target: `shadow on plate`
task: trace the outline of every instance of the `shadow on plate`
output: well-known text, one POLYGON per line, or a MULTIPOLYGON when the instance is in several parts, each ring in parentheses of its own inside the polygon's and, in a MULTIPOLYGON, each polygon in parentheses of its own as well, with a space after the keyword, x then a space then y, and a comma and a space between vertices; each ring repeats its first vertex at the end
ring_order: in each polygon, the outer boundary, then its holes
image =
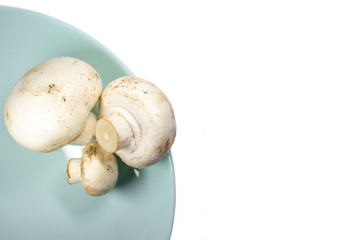
POLYGON ((134 168, 131 167, 127 165, 115 154, 118 164, 118 170, 119 174, 118 175, 118 179, 117 183, 114 188, 120 188, 128 183, 133 179, 137 177, 136 176, 134 172, 134 168))

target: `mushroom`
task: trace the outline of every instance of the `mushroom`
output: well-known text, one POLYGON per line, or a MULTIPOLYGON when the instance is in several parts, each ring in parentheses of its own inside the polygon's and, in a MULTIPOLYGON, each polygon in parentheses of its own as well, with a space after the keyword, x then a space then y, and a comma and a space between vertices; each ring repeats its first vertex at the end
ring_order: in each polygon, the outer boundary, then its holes
POLYGON ((171 104, 163 92, 151 82, 132 76, 127 76, 115 80, 106 87, 99 101, 99 119, 96 125, 95 133, 97 141, 105 151, 116 154, 128 165, 135 168, 142 168, 150 166, 156 163, 168 152, 174 141, 176 133, 176 126, 174 114, 171 104))
POLYGON ((114 154, 106 152, 101 148, 99 144, 95 142, 96 143, 88 143, 83 150, 82 158, 73 158, 69 160, 67 167, 67 180, 69 184, 73 184, 81 182, 85 191, 88 195, 95 196, 99 196, 104 194, 110 191, 115 185, 117 181, 118 175, 118 168, 117 161, 114 154))
POLYGON ((70 57, 57 57, 41 63, 30 70, 19 80, 10 93, 5 104, 4 112, 5 124, 10 134, 17 143, 30 150, 38 152, 51 152, 59 149, 75 140, 81 144, 85 144, 91 141, 94 137, 94 126, 96 121, 96 117, 91 111, 97 102, 101 94, 102 88, 102 81, 96 70, 84 61, 70 57))

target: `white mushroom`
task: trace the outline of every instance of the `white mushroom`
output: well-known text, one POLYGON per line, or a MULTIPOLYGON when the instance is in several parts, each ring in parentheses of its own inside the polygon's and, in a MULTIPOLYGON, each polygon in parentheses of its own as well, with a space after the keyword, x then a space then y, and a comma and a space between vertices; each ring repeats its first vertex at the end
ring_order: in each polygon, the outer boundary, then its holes
POLYGON ((20 79, 12 90, 7 99, 4 111, 5 124, 10 134, 18 144, 28 149, 38 152, 49 152, 54 151, 70 143, 79 138, 77 141, 84 145, 93 139, 94 133, 94 115, 90 113, 91 109, 95 106, 101 94, 102 88, 102 81, 95 69, 85 62, 76 58, 68 57, 57 57, 46 61, 36 66, 29 71, 20 79))
POLYGON ((115 185, 117 181, 118 177, 118 168, 117 161, 114 155, 103 150, 98 143, 89 143, 83 150, 82 158, 74 158, 69 160, 67 168, 67 180, 69 184, 73 184, 81 182, 85 191, 88 195, 95 196, 99 196, 104 194, 110 191, 115 185))
POLYGON ((172 145, 176 134, 176 125, 173 110, 171 105, 164 93, 157 87, 148 81, 135 77, 122 77, 110 83, 104 91, 100 99, 99 106, 99 121, 97 122, 95 132, 97 140, 103 149, 111 153, 115 153, 128 165, 137 168, 143 168, 151 165, 163 158, 172 145))

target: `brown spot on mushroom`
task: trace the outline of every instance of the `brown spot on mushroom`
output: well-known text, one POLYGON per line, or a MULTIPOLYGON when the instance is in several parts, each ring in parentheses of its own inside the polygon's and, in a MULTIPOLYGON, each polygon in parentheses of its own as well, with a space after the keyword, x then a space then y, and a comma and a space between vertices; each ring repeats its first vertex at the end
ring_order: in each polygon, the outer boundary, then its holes
POLYGON ((7 106, 4 112, 5 123, 6 121, 8 125, 10 127, 12 123, 12 119, 13 118, 9 117, 8 107, 7 109, 7 106))
POLYGON ((113 169, 111 165, 107 165, 107 170, 112 170, 113 169))
POLYGON ((175 120, 175 116, 172 106, 170 109, 172 116, 173 120, 175 120))
POLYGON ((169 143, 170 145, 169 140, 170 142, 169 138, 168 138, 165 145, 165 147, 166 151, 169 147, 169 143))
POLYGON ((174 140, 176 136, 176 129, 174 129, 173 138, 174 140))
POLYGON ((56 88, 55 84, 49 84, 48 87, 47 93, 52 93, 56 91, 58 92, 60 90, 56 88))
POLYGON ((157 146, 157 152, 160 154, 162 151, 162 147, 161 146, 157 146))
POLYGON ((98 153, 98 150, 96 146, 90 145, 89 147, 84 149, 85 151, 85 155, 87 155, 87 157, 91 159, 92 155, 93 156, 95 157, 98 153))
POLYGON ((92 75, 93 78, 100 78, 98 74, 95 72, 93 72, 92 75))
POLYGON ((69 169, 69 163, 67 166, 67 178, 70 179, 71 177, 69 169))

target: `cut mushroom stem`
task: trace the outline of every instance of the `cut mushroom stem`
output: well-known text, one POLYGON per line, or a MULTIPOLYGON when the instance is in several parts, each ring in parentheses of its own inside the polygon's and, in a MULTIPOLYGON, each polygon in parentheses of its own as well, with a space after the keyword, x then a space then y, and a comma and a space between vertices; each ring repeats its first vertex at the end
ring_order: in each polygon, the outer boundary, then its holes
MULTIPOLYGON (((113 153, 121 149, 129 147, 134 138, 133 128, 130 124, 128 119, 121 115, 118 111, 114 111, 108 116, 104 118, 99 120, 96 127, 97 139, 101 144, 102 148, 108 152, 113 153)), ((132 120, 132 125, 137 125, 136 120, 132 120)))
POLYGON ((82 159, 80 158, 73 158, 68 162, 67 173, 68 178, 67 180, 69 184, 75 184, 81 182, 81 167, 82 159))
POLYGON ((84 145, 88 143, 93 139, 95 138, 95 128, 97 120, 97 116, 92 112, 90 112, 87 118, 84 129, 80 136, 75 139, 74 142, 75 143, 79 144, 84 145))
POLYGON ((85 191, 88 195, 95 196, 99 196, 104 194, 110 191, 115 185, 117 181, 118 175, 118 168, 117 161, 114 155, 103 150, 98 143, 90 143, 83 149, 83 153, 82 158, 74 158, 69 160, 67 168, 67 180, 69 184, 73 184, 81 182, 85 191))

